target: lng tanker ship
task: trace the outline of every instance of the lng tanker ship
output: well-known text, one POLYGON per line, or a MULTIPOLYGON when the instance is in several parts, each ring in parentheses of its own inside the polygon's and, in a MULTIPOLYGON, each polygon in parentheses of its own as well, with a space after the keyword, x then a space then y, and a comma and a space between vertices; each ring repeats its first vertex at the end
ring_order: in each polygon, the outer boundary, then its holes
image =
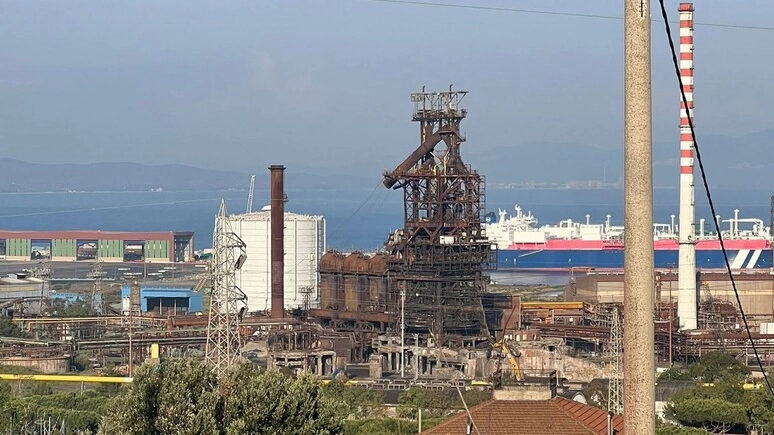
MULTIPOLYGON (((498 246, 498 269, 549 270, 566 270, 572 268, 622 269, 624 264, 624 227, 612 225, 610 214, 602 225, 591 223, 587 214, 585 223, 564 220, 555 225, 538 226, 537 217, 515 205, 515 214, 510 216, 503 210, 499 210, 499 217, 490 212, 485 225, 487 236, 498 246)), ((739 211, 735 210, 734 218, 721 221, 723 240, 732 269, 766 269, 771 267, 772 261, 770 228, 764 226, 763 220, 755 218, 739 218, 739 211)), ((678 263, 678 237, 676 224, 654 224, 654 260, 656 269, 676 268, 678 263)), ((695 238, 696 267, 703 269, 725 269, 725 262, 717 234, 705 231, 705 220, 701 218, 695 238)))

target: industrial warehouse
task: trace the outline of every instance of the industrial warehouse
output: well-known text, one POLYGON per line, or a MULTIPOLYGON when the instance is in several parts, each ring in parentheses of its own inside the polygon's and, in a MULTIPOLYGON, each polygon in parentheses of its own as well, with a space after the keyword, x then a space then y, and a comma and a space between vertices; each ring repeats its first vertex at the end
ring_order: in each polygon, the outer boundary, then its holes
POLYGON ((194 234, 190 232, 120 232, 98 231, 0 231, 0 259, 11 261, 47 260, 54 261, 93 261, 97 259, 104 262, 179 262, 192 261, 194 257, 194 234))

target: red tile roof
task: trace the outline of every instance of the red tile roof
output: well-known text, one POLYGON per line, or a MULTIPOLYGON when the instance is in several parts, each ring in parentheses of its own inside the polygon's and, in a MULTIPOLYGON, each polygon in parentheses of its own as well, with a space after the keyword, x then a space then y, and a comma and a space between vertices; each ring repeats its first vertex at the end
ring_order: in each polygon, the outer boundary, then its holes
MULTIPOLYGON (((576 435, 607 435, 607 413, 603 410, 559 397, 549 400, 516 400, 512 401, 502 400, 489 400, 469 409, 480 434, 493 435, 528 435, 551 434, 576 435)), ((467 414, 462 411, 438 425, 422 432, 423 435, 466 435, 467 414)), ((613 420, 614 429, 619 430, 618 434, 623 435, 623 417, 615 416, 613 420)), ((477 434, 474 428, 471 433, 477 434)))
MULTIPOLYGON (((606 411, 595 407, 571 400, 561 397, 557 397, 550 401, 553 405, 558 407, 571 414, 575 419, 593 430, 595 434, 607 435, 607 420, 608 416, 606 411)), ((614 416, 612 421, 614 430, 619 435, 623 435, 623 416, 614 416)))

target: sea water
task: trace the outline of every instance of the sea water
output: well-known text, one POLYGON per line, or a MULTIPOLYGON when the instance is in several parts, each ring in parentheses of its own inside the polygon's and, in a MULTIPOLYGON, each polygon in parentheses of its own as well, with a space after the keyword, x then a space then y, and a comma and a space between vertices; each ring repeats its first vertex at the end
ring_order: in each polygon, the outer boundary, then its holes
MULTIPOLYGON (((0 194, 0 230, 92 230, 115 231, 194 231, 196 249, 211 247, 214 220, 221 198, 225 200, 229 213, 245 213, 247 192, 238 190, 224 191, 100 192, 72 192, 0 194)), ((333 249, 374 251, 382 247, 390 232, 403 226, 402 192, 378 187, 365 189, 351 188, 344 190, 289 190, 286 211, 304 214, 323 215, 326 220, 328 248, 333 249)), ((584 223, 588 213, 592 223, 602 223, 610 213, 613 225, 623 225, 623 192, 619 189, 490 189, 486 193, 486 210, 496 212, 501 208, 512 214, 515 203, 525 211, 531 211, 537 218, 539 224, 555 224, 564 218, 584 223)), ((713 194, 717 212, 725 219, 733 216, 734 209, 740 209, 740 217, 762 219, 766 225, 770 224, 770 192, 761 189, 739 190, 713 189, 713 194)), ((678 216, 678 192, 674 190, 656 190, 654 197, 654 218, 656 222, 671 224, 671 215, 678 216)), ((696 189, 697 219, 704 218, 706 231, 714 230, 704 191, 696 189)), ((268 191, 256 190, 253 209, 258 210, 268 203, 268 191)))

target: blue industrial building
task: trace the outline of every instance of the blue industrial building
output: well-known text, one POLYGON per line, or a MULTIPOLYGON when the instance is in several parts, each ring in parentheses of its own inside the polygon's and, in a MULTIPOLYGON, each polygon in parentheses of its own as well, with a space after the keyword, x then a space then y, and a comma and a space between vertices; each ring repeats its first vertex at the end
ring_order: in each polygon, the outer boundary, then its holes
MULTIPOLYGON (((140 311, 144 313, 162 315, 179 315, 202 312, 203 310, 203 294, 193 291, 192 287, 174 287, 144 286, 140 285, 140 311)), ((129 311, 130 287, 125 285, 121 290, 122 304, 122 311, 126 312, 129 311)))

